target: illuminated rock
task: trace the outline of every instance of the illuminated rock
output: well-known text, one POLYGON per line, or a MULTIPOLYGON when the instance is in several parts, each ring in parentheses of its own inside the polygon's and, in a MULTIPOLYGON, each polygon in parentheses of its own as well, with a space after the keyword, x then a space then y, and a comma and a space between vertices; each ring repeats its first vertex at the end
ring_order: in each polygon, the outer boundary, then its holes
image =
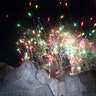
POLYGON ((49 77, 48 73, 44 70, 42 69, 38 69, 37 76, 37 78, 41 83, 45 84, 49 84, 49 77))
POLYGON ((36 72, 37 70, 34 65, 31 61, 26 61, 24 62, 20 65, 21 66, 15 69, 10 73, 9 74, 6 78, 4 82, 4 84, 1 84, 0 89, 0 96, 53 96, 52 92, 48 86, 47 84, 42 84, 37 80, 35 74, 36 76, 36 72))
POLYGON ((50 81, 49 85, 54 95, 55 96, 59 96, 59 83, 57 79, 51 78, 50 81))

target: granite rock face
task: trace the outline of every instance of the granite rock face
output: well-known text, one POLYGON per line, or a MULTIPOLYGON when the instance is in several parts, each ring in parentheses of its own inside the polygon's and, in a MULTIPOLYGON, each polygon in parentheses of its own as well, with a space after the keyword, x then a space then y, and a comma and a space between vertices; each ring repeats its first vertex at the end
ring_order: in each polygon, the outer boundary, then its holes
POLYGON ((36 69, 35 65, 30 61, 24 61, 19 67, 15 68, 10 67, 5 64, 1 64, 0 67, 0 96, 96 96, 96 71, 93 71, 83 72, 78 75, 75 75, 71 76, 67 74, 66 76, 62 77, 63 78, 62 81, 58 81, 58 80, 54 78, 50 78, 49 80, 49 76, 48 74, 45 70, 41 69, 36 69))
POLYGON ((55 96, 59 96, 60 92, 59 94, 59 83, 57 79, 51 78, 49 83, 49 87, 50 87, 54 95, 55 96))
MULTIPOLYGON (((61 82, 59 86, 61 86, 59 88, 61 89, 58 89, 62 92, 60 92, 62 96, 84 96, 82 94, 84 93, 82 92, 86 90, 85 86, 81 83, 78 77, 79 76, 68 76, 66 77, 65 77, 63 82, 61 82)), ((60 96, 60 95, 59 94, 59 96, 60 96)))
POLYGON ((78 75, 71 76, 67 76, 63 78, 65 79, 63 81, 59 83, 59 96, 96 96, 96 71, 85 71, 87 72, 83 72, 78 75))
POLYGON ((21 66, 15 69, 10 73, 8 75, 4 81, 4 82, 5 83, 1 84, 0 89, 0 96, 53 96, 53 94, 51 90, 47 84, 43 84, 39 82, 36 78, 36 74, 37 70, 34 65, 31 61, 26 61, 22 63, 21 66))
POLYGON ((38 75, 36 75, 38 80, 43 84, 49 84, 49 76, 47 72, 43 69, 38 69, 37 74, 38 75))

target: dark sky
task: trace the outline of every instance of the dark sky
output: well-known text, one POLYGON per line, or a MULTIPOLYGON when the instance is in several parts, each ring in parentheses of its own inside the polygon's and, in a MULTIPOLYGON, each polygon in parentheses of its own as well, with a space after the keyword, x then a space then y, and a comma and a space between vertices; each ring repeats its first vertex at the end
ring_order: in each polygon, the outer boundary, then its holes
POLYGON ((19 55, 16 51, 15 44, 15 42, 18 38, 19 31, 16 27, 16 23, 20 22, 24 24, 26 26, 31 24, 32 23, 31 19, 28 18, 28 16, 26 16, 26 12, 28 11, 32 11, 34 16, 34 18, 38 17, 39 15, 43 17, 42 18, 46 19, 48 16, 52 18, 53 22, 57 20, 56 19, 58 16, 58 14, 63 13, 69 15, 69 18, 73 18, 74 20, 85 19, 91 17, 92 15, 95 19, 96 21, 96 0, 0 0, 0 61, 2 61, 8 63, 10 65, 15 66, 15 67, 19 65, 19 60, 20 56, 19 55), (68 8, 64 7, 60 7, 59 4, 60 1, 65 2, 69 2, 69 4, 68 8), (37 12, 33 7, 36 3, 37 4, 40 6, 39 8, 37 12), (28 2, 32 1, 32 6, 28 6, 28 2))

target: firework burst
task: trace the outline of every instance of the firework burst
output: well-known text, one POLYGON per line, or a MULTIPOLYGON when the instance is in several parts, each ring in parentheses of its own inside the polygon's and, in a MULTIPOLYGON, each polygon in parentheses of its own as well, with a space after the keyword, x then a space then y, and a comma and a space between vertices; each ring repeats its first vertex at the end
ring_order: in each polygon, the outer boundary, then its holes
MULTIPOLYGON (((21 54, 22 58, 21 59, 22 61, 26 60, 30 60, 36 63, 36 66, 39 68, 43 68, 48 71, 51 76, 56 76, 60 74, 64 74, 65 70, 70 69, 70 74, 77 74, 80 72, 84 71, 89 70, 93 67, 96 67, 95 65, 96 61, 96 49, 95 51, 96 45, 96 36, 95 38, 96 32, 96 23, 94 23, 89 33, 88 27, 89 28, 90 28, 88 25, 86 30, 85 25, 86 22, 82 21, 78 22, 80 23, 75 22, 71 22, 67 23, 63 22, 64 16, 65 15, 60 15, 58 21, 54 26, 48 26, 50 22, 50 17, 47 18, 47 21, 45 25, 40 21, 41 19, 42 18, 38 17, 38 25, 37 27, 32 29, 33 28, 28 29, 24 32, 20 38, 16 43, 17 47, 18 45, 17 51, 21 54), (83 29, 84 27, 84 31, 83 29)), ((68 7, 69 3, 65 2, 67 3, 64 3, 65 7, 68 7)), ((93 19, 93 17, 90 17, 89 19, 90 23, 93 19)), ((27 14, 31 16, 31 14, 29 13, 27 14)), ((60 4, 61 6, 62 2, 60 2, 60 4)))

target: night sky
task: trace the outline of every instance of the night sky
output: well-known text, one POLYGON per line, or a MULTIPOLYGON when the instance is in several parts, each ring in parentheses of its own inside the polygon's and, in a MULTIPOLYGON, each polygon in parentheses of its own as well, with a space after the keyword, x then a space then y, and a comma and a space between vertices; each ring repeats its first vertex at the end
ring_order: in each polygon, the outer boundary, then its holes
POLYGON ((67 17, 71 19, 78 20, 86 20, 92 16, 94 19, 95 22, 96 20, 96 0, 12 0, 0 0, 0 61, 6 62, 6 63, 15 67, 19 65, 20 61, 20 56, 16 51, 16 47, 15 43, 17 39, 18 39, 20 34, 20 30, 23 30, 23 28, 19 29, 18 28, 16 25, 18 22, 22 24, 25 29, 34 25, 33 23, 33 19, 34 17, 34 21, 39 16, 45 20, 45 22, 47 17, 53 18, 51 20, 51 21, 53 25, 55 24, 59 14, 62 13, 66 16, 64 17, 67 18, 67 17), (58 3, 61 2, 68 2, 68 8, 64 7, 60 7, 62 6, 58 3), (27 12, 32 12, 32 17, 28 17, 27 12), (39 5, 38 9, 36 9, 33 7, 37 4, 39 5), (31 5, 28 3, 31 2, 31 5))

